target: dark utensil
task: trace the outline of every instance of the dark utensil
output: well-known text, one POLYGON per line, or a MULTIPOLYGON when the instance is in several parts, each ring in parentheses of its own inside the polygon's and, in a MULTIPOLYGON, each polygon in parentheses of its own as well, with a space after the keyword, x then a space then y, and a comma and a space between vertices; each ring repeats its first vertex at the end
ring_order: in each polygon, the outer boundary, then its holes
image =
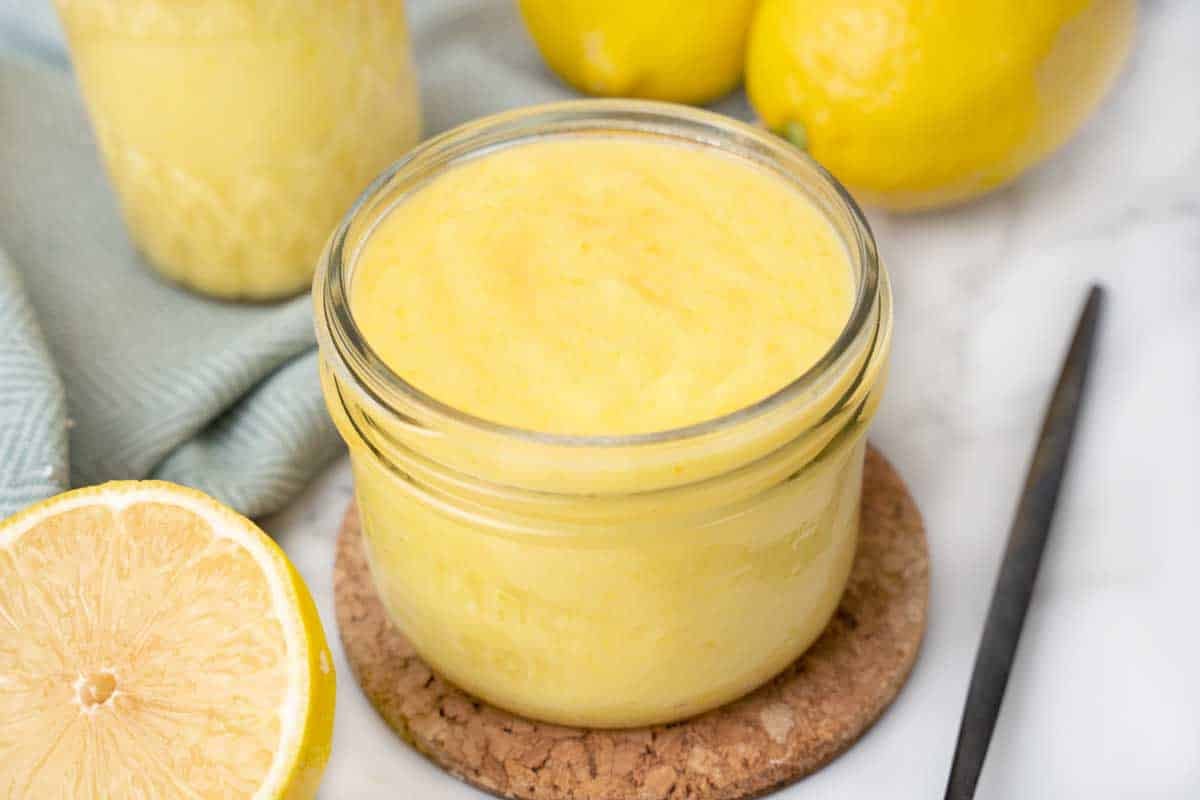
POLYGON ((1089 291, 1055 390, 1047 410, 1008 541, 974 667, 945 796, 946 800, 972 800, 1012 667, 1017 646, 1050 529, 1079 414, 1104 299, 1104 290, 1096 284, 1089 291))

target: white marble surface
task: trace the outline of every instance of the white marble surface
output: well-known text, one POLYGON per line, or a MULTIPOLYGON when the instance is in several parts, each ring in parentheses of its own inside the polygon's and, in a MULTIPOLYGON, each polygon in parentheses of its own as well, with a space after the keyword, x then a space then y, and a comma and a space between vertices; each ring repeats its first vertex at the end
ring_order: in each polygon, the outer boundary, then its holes
MULTIPOLYGON (((1200 3, 1190 0, 1144 0, 1136 53, 1114 94, 1080 137, 1049 163, 1008 190, 961 210, 915 217, 870 216, 895 286, 897 317, 891 383, 872 438, 903 471, 926 517, 933 557, 932 611, 925 647, 913 677, 895 705, 861 742, 826 769, 777 796, 791 800, 941 797, 975 649, 1005 537, 1047 395, 1086 285, 1099 279, 1111 290, 1089 403, 1014 673, 980 787, 980 800, 1057 800, 1061 798, 1179 800, 1200 797, 1200 338, 1200 3)), ((335 644, 341 681, 334 751, 322 798, 469 800, 484 796, 442 774, 392 735, 364 700, 335 644)), ((343 460, 322 476, 290 511, 266 521, 311 585, 328 629, 336 641, 331 584, 332 538, 351 493, 350 476, 343 460)), ((464 47, 456 38, 464 25, 493 24, 498 32, 489 45, 518 74, 536 59, 523 40, 511 6, 502 0, 480 13, 434 2, 412 9, 424 69, 437 48, 464 47)), ((442 127, 465 113, 454 92, 471 93, 469 51, 454 71, 423 75, 433 126, 442 127)), ((0 0, 0 18, 18 19, 7 38, 40 47, 56 35, 47 9, 26 0, 0 0)), ((489 101, 475 94, 472 110, 489 101)))

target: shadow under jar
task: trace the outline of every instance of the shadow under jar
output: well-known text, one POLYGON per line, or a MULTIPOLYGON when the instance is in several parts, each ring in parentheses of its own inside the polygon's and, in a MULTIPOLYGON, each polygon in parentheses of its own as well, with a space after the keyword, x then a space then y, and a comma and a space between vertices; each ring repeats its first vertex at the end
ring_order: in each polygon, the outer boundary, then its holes
POLYGON ((474 122, 427 142, 377 180, 332 237, 317 271, 314 294, 323 386, 332 416, 349 447, 372 578, 391 616, 426 661, 450 681, 500 707, 541 720, 593 727, 626 727, 681 719, 732 701, 779 673, 818 637, 840 600, 855 553, 866 430, 878 404, 890 346, 891 292, 866 223, 848 195, 820 167, 788 144, 754 128, 708 112, 665 104, 588 100, 522 110, 474 122), (779 179, 806 198, 844 246, 852 280, 849 319, 817 363, 768 397, 713 419, 671 429, 623 435, 565 435, 502 425, 450 406, 409 383, 365 339, 351 299, 357 267, 378 226, 417 192, 464 163, 524 144, 573 140, 611 136, 716 150, 779 179))

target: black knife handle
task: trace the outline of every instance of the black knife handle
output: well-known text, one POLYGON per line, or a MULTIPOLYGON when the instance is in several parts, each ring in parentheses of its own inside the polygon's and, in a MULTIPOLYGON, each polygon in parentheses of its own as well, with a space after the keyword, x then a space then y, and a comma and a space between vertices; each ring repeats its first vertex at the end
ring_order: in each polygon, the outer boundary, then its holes
POLYGON ((976 658, 945 796, 946 800, 972 800, 998 716, 1051 525, 1071 447, 1091 361, 1105 293, 1099 285, 1090 289, 1045 418, 1011 530, 976 658))

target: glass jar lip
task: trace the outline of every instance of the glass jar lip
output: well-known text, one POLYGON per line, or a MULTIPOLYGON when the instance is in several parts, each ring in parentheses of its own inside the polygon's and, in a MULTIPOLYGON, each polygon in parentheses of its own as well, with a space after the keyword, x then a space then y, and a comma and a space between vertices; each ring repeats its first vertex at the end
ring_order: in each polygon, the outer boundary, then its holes
POLYGON ((577 99, 525 107, 491 115, 457 126, 425 141, 384 171, 362 192, 332 234, 315 274, 313 291, 319 345, 337 355, 339 363, 380 408, 395 412, 394 406, 377 389, 400 396, 426 412, 470 429, 536 444, 571 448, 619 448, 676 443, 716 434, 759 418, 805 393, 850 354, 856 341, 867 333, 879 295, 879 262, 875 242, 864 213, 843 185, 810 156, 774 134, 723 114, 667 102, 619 99, 577 99), (456 145, 477 145, 435 169, 435 173, 489 150, 544 138, 554 125, 591 125, 594 130, 568 128, 565 132, 616 133, 663 135, 729 151, 735 143, 760 153, 757 161, 796 162, 811 172, 814 179, 830 188, 838 208, 849 221, 853 240, 845 242, 852 259, 861 265, 854 305, 840 333, 821 358, 790 382, 758 401, 718 417, 658 431, 618 435, 582 435, 545 432, 509 425, 471 414, 431 396, 396 373, 370 346, 350 311, 345 241, 357 216, 407 170, 420 170, 420 159, 456 145), (681 125, 695 129, 686 137, 681 125))

